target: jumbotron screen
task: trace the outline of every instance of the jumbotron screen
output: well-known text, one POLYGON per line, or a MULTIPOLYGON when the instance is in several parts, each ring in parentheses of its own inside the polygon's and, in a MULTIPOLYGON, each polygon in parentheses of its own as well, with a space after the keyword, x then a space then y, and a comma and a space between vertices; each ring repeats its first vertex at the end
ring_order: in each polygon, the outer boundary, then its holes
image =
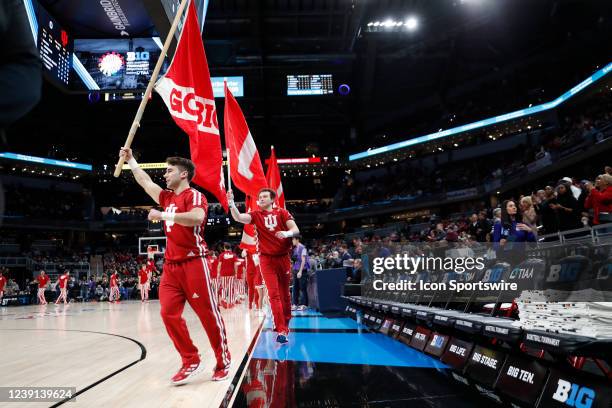
POLYGON ((333 82, 331 74, 317 74, 315 75, 287 75, 287 95, 290 96, 313 95, 324 95, 333 94, 333 82))
POLYGON ((37 45, 40 55, 44 72, 47 78, 53 82, 63 87, 68 87, 70 80, 70 74, 73 46, 73 42, 71 36, 44 8, 37 3, 32 3, 36 5, 36 16, 38 23, 38 30, 37 45))
MULTIPOLYGON (((148 83, 161 52, 159 45, 151 38, 133 38, 131 39, 77 39, 74 43, 74 53, 83 65, 87 72, 102 91, 130 91, 146 89, 148 83)), ((164 74, 170 64, 167 57, 159 74, 164 74)), ((86 90, 81 81, 81 90, 86 90)))

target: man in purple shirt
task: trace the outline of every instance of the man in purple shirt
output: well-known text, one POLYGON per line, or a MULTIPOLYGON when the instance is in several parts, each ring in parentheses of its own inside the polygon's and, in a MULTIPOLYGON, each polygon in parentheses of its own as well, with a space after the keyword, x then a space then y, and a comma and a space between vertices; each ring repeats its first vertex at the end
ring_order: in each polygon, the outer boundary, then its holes
POLYGON ((293 237, 293 249, 292 258, 294 263, 292 268, 293 278, 292 303, 292 310, 306 310, 308 302, 307 289, 307 272, 309 268, 308 252, 305 246, 300 243, 300 237, 293 237))

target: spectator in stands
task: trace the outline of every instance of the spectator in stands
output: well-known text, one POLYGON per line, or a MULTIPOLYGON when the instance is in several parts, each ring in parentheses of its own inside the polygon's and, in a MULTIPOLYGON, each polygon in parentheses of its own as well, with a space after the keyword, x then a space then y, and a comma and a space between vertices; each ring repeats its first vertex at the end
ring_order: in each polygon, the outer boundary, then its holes
POLYGON ((497 207, 499 208, 495 208, 492 213, 493 213, 493 218, 494 224, 498 222, 501 222, 501 208, 497 207))
POLYGON ((556 201, 555 192, 552 186, 546 186, 542 194, 538 193, 536 197, 536 201, 534 204, 534 208, 539 217, 544 230, 545 234, 551 234, 559 231, 558 221, 556 212, 551 206, 556 201))
POLYGON ((575 185, 575 179, 573 179, 569 177, 565 177, 560 180, 560 184, 562 182, 566 184, 569 188, 572 194, 577 201, 582 191, 579 187, 575 185))
POLYGON ((340 247, 339 254, 341 262, 342 260, 342 265, 345 266, 348 261, 352 261, 353 258, 350 253, 349 253, 347 244, 342 244, 340 247))
POLYGON ((332 251, 327 257, 325 263, 325 269, 327 269, 338 268, 342 266, 342 262, 340 258, 339 253, 338 251, 332 251))
POLYGON ((606 172, 604 173, 612 176, 612 167, 610 166, 605 166, 604 172, 606 172))
POLYGON ((522 220, 523 224, 528 225, 531 229, 533 233, 537 236, 537 215, 535 210, 533 204, 532 200, 530 196, 526 196, 520 199, 520 211, 522 215, 522 220))
POLYGON ((586 198, 589 194, 589 190, 588 190, 586 185, 590 183, 590 181, 588 180, 582 180, 579 185, 580 189, 581 189, 581 193, 577 200, 578 204, 578 209, 581 210, 585 209, 585 204, 586 198))
POLYGON ((360 241, 358 246, 355 247, 354 252, 353 258, 356 259, 361 259, 363 251, 363 248, 360 241))
POLYGON ((593 208, 593 224, 596 225, 608 223, 612 222, 612 175, 608 174, 602 174, 596 178, 595 185, 589 183, 585 186, 588 189, 589 193, 585 201, 585 208, 593 208))
POLYGON ((96 297, 98 301, 102 301, 106 299, 105 290, 102 285, 103 284, 98 284, 96 285, 95 294, 95 299, 96 297))
POLYGON ((581 227, 580 218, 580 211, 577 206, 577 201, 570 189, 570 187, 566 182, 562 182, 557 185, 556 191, 557 195, 555 200, 549 206, 555 211, 557 218, 559 231, 564 231, 579 228, 581 227))
POLYGON ((485 210, 480 212, 479 214, 473 213, 470 218, 470 223, 468 227, 468 233, 470 237, 478 242, 487 242, 487 236, 490 232, 492 227, 490 223, 487 219, 485 210))
POLYGON ((350 270, 350 276, 347 277, 347 282, 355 284, 357 284, 361 283, 361 281, 363 266, 361 259, 356 259, 355 258, 353 267, 350 270))
POLYGON ((19 285, 12 279, 8 279, 4 292, 5 292, 5 296, 9 296, 18 295, 20 290, 19 285))
POLYGON ((440 241, 445 239, 446 237, 446 232, 444 228, 444 224, 442 223, 437 223, 435 229, 434 229, 430 232, 429 241, 440 241))
POLYGON ((515 202, 512 200, 507 200, 502 203, 501 212, 501 221, 494 226, 493 238, 493 242, 499 243, 503 246, 507 241, 516 242, 535 242, 536 239, 531 227, 523 223, 519 212, 515 202))
POLYGON ((474 213, 470 216, 470 223, 468 227, 468 232, 471 237, 473 237, 473 239, 477 239, 478 232, 479 228, 478 219, 478 214, 474 213))

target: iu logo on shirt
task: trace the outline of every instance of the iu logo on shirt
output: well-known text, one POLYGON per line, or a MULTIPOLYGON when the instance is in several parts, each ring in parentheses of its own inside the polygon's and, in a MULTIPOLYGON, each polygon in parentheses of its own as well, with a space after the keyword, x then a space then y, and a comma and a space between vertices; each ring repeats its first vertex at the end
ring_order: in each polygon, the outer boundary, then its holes
POLYGON ((269 214, 271 215, 266 215, 264 218, 264 223, 266 227, 267 228, 271 231, 274 231, 278 224, 277 221, 277 216, 273 214, 269 214))
MULTIPOLYGON (((176 213, 177 208, 175 204, 171 203, 165 210, 167 212, 172 213, 176 213)), ((167 231, 168 232, 172 231, 171 230, 171 228, 174 224, 174 221, 166 221, 165 223, 167 231)))

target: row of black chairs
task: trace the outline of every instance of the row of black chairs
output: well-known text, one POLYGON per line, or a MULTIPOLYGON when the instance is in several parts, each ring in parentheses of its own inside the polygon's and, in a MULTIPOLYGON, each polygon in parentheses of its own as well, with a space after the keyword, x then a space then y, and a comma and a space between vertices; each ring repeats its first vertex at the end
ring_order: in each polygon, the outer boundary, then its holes
POLYGON ((612 401, 612 338, 597 338, 552 330, 547 331, 521 327, 515 299, 525 293, 536 292, 548 294, 550 300, 561 302, 594 301, 612 301, 612 244, 573 244, 568 245, 554 245, 527 250, 489 262, 483 270, 460 273, 444 271, 424 271, 414 274, 394 271, 364 278, 361 296, 344 296, 348 303, 346 310, 352 317, 359 319, 371 329, 380 331, 440 360, 451 367, 450 374, 457 381, 473 386, 481 393, 497 401, 520 406, 553 406, 563 396, 566 384, 576 384, 575 395, 566 394, 569 401, 582 401, 575 406, 593 407, 606 406, 612 401), (374 286, 375 279, 386 283, 411 282, 448 283, 452 280, 464 283, 488 282, 495 283, 503 281, 517 284, 517 291, 490 291, 477 289, 458 293, 447 290, 429 291, 413 290, 377 291, 374 286), (582 293, 594 297, 581 299, 577 295, 582 293), (532 382, 524 383, 525 378, 532 382))

